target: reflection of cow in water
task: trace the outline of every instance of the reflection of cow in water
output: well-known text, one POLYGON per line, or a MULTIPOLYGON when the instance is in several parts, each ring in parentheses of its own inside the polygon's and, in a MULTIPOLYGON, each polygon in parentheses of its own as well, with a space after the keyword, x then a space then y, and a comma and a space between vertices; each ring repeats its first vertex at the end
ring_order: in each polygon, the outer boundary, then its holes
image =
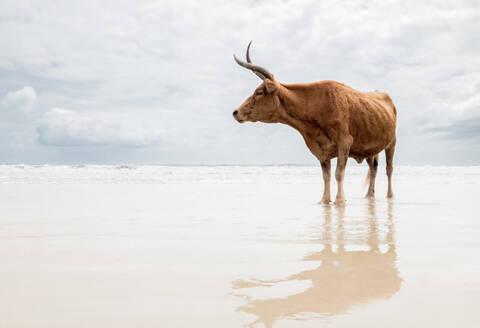
POLYGON ((357 233, 360 227, 356 225, 349 230, 344 228, 343 209, 338 210, 338 232, 335 244, 339 245, 336 251, 332 248, 330 207, 326 208, 325 219, 322 241, 325 247, 322 251, 307 256, 304 261, 321 261, 321 265, 315 269, 304 271, 283 279, 268 281, 235 281, 232 288, 238 291, 243 288, 261 286, 272 286, 281 282, 299 280, 309 280, 313 284, 310 288, 300 293, 277 299, 252 299, 247 295, 238 293, 239 296, 246 296, 248 303, 237 310, 252 314, 259 318, 251 324, 263 323, 267 327, 271 327, 276 320, 283 318, 298 318, 302 314, 332 315, 345 313, 352 305, 390 298, 399 291, 401 283, 395 263, 396 259, 396 251, 393 236, 392 203, 388 204, 388 231, 384 242, 389 249, 384 252, 380 252, 374 203, 369 202, 368 232, 365 240, 369 247, 368 251, 346 251, 345 246, 349 244, 360 244, 359 239, 352 240, 344 236, 357 233))

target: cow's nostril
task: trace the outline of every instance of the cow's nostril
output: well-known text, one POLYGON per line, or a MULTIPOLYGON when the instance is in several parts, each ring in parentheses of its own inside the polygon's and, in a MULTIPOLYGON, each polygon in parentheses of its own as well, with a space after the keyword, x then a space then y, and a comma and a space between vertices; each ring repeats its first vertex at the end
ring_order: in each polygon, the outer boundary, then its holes
POLYGON ((234 116, 238 114, 238 110, 235 110, 233 113, 234 116))

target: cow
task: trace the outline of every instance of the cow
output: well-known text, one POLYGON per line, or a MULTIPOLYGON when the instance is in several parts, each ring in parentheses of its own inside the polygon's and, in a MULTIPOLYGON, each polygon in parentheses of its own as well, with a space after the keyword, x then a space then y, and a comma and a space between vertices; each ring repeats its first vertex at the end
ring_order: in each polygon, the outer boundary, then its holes
POLYGON ((370 169, 367 176, 369 185, 366 197, 373 198, 378 162, 378 154, 384 150, 386 157, 386 172, 388 179, 388 187, 387 198, 393 198, 392 185, 393 159, 396 141, 396 109, 388 94, 381 92, 360 92, 342 83, 329 80, 311 83, 287 84, 278 82, 268 70, 252 63, 250 56, 251 41, 246 50, 246 62, 241 60, 234 54, 234 60, 241 66, 250 70, 264 81, 253 92, 233 113, 233 117, 240 123, 248 122, 280 123, 289 125, 301 134, 308 148, 321 164, 324 183, 323 195, 319 203, 329 204, 331 200, 330 189, 330 177, 331 159, 337 157, 335 176, 338 186, 335 203, 341 205, 345 203, 343 184, 346 165, 348 157, 354 158, 359 164, 365 159, 370 169))

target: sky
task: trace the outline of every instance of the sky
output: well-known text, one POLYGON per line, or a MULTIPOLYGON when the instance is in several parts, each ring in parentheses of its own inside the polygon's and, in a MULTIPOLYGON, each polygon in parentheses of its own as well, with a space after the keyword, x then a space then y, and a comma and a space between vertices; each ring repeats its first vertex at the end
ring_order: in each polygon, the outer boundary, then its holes
POLYGON ((400 164, 425 165, 480 165, 480 1, 408 1, 400 0, 360 1, 315 0, 273 1, 41 1, 3 0, 0 4, 0 163, 46 163, 69 164, 81 163, 184 164, 317 164, 298 132, 285 125, 256 123, 237 124, 230 113, 262 82, 257 76, 235 64, 232 53, 243 58, 248 41, 253 40, 251 52, 253 62, 269 69, 281 83, 291 83, 336 80, 361 91, 381 90, 388 93, 394 101, 398 114, 396 162, 400 164))

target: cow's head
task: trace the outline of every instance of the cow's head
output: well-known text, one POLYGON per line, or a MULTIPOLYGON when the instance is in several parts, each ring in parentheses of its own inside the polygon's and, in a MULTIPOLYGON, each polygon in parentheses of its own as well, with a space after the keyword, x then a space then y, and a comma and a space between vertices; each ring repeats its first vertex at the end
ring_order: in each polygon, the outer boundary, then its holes
POLYGON ((257 65, 252 64, 249 53, 251 42, 250 42, 247 48, 246 56, 247 62, 242 61, 234 55, 234 59, 239 65, 250 70, 263 80, 263 83, 258 87, 256 89, 253 94, 244 101, 233 113, 234 118, 241 123, 248 121, 254 122, 259 121, 269 123, 278 122, 278 115, 279 99, 277 93, 280 85, 269 71, 257 65))

